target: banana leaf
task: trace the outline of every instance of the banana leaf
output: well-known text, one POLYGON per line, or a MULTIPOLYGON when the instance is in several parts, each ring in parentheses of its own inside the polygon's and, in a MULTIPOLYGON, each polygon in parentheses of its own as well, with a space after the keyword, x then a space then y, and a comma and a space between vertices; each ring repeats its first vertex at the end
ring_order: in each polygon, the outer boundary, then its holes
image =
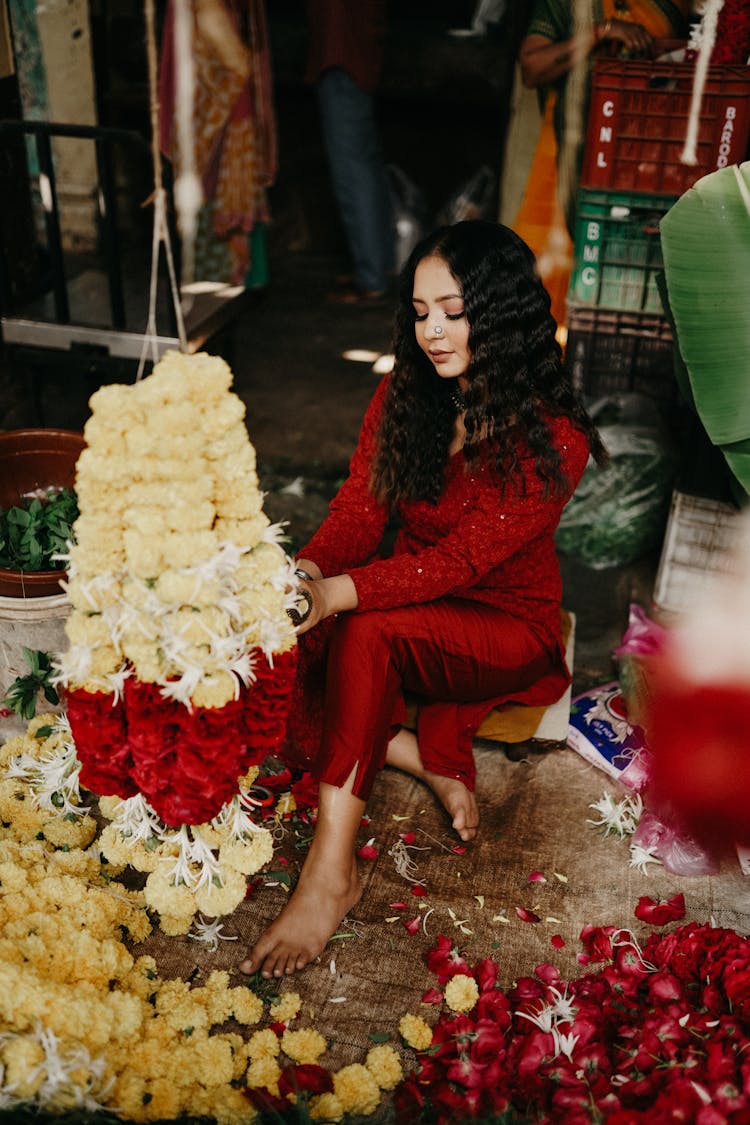
POLYGON ((668 300, 679 351, 686 368, 692 402, 712 443, 720 448, 733 475, 742 488, 744 499, 750 497, 750 162, 721 169, 702 178, 677 201, 661 221, 660 228, 668 300))

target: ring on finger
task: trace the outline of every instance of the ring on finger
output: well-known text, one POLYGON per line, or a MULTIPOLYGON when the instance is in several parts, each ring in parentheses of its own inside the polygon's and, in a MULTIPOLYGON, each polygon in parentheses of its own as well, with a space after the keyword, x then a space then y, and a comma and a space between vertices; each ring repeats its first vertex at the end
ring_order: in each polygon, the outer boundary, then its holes
POLYGON ((309 619, 313 606, 313 601, 311 593, 306 588, 300 588, 297 592, 294 599, 294 606, 286 609, 287 614, 296 628, 309 619))

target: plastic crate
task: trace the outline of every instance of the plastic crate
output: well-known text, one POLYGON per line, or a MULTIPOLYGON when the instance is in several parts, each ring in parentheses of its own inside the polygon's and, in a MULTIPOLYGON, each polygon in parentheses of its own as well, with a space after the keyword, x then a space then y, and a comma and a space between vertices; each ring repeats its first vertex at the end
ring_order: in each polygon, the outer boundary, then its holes
POLYGON ((656 281, 657 275, 663 268, 659 223, 675 201, 672 196, 653 196, 630 193, 599 192, 583 189, 578 193, 574 232, 574 260, 568 294, 569 304, 660 314, 663 308, 656 281))
POLYGON ((693 86, 694 63, 686 63, 599 59, 595 62, 582 173, 579 183, 588 188, 680 195, 703 175, 746 159, 750 134, 750 68, 741 66, 722 66, 709 68, 702 101, 697 146, 698 165, 690 166, 681 163, 693 86))
POLYGON ((568 332, 565 353, 565 364, 575 389, 580 393, 597 396, 613 393, 637 392, 663 402, 672 402, 677 396, 677 385, 673 374, 672 335, 668 322, 663 317, 596 309, 568 307, 568 332))
POLYGON ((734 540, 739 509, 728 503, 675 491, 673 497, 654 588, 653 601, 658 610, 668 613, 681 613, 694 604, 713 576, 724 569, 734 540))

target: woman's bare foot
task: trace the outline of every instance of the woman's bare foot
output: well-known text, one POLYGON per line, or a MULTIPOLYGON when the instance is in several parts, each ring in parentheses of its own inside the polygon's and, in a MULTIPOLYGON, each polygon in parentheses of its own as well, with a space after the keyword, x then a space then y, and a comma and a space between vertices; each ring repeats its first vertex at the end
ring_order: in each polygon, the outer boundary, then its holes
POLYGON ((337 883, 330 870, 309 856, 292 897, 277 918, 261 936, 239 968, 243 972, 249 974, 261 971, 264 978, 280 977, 303 969, 319 955, 349 910, 359 901, 362 891, 355 858, 353 856, 349 877, 337 883))
POLYGON ((423 770, 422 778, 435 794, 452 818, 452 827, 463 841, 471 841, 476 837, 479 823, 479 810, 474 794, 462 781, 423 770))
POLYGON ((416 734, 402 727, 388 744, 386 763, 400 769, 423 781, 430 787, 452 818, 452 826, 461 839, 468 842, 476 837, 479 823, 479 812, 474 793, 460 780, 434 773, 425 769, 420 756, 416 734))

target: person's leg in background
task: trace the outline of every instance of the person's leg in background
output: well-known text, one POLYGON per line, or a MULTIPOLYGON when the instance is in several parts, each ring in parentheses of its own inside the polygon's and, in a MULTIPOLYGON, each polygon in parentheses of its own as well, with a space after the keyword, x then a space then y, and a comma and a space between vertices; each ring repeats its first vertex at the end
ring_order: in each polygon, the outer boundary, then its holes
POLYGON ((317 84, 317 90, 321 124, 333 189, 351 257, 356 292, 363 297, 383 295, 387 287, 389 272, 393 269, 395 237, 390 188, 382 156, 372 95, 364 92, 342 68, 331 68, 322 75, 317 84))

